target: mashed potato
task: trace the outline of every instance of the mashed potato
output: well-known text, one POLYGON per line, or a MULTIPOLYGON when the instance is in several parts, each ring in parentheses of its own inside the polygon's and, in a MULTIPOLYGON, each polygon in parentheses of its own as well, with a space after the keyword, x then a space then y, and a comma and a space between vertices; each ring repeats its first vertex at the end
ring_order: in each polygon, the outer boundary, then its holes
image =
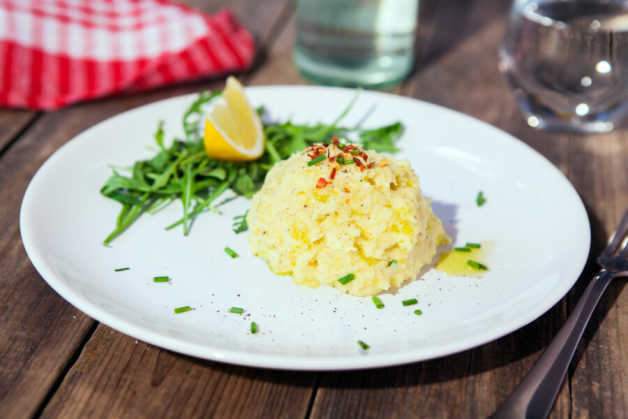
POLYGON ((371 296, 388 289, 395 288, 416 277, 421 269, 432 261, 438 246, 448 241, 440 221, 433 213, 428 200, 422 197, 418 180, 408 161, 395 160, 372 151, 361 151, 352 145, 344 146, 335 139, 333 144, 317 145, 275 165, 268 174, 262 188, 254 197, 247 219, 249 226, 249 243, 253 253, 266 261, 273 272, 280 275, 291 275, 295 283, 313 288, 328 284, 354 296, 371 296), (337 280, 349 274, 354 274, 354 279, 344 285, 337 280))

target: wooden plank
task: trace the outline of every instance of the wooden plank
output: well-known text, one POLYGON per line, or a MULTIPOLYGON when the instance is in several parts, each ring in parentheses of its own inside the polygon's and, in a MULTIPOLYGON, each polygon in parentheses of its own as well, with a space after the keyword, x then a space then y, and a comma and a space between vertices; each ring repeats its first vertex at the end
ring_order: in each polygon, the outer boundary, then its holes
MULTIPOLYGON (((592 318, 571 368, 571 407, 573 417, 596 417, 628 418, 628 336, 624 332, 628 327, 628 293, 625 289, 625 280, 618 279, 610 285, 592 318)), ((626 157, 628 153, 628 130, 624 127, 610 134, 570 138, 568 174, 578 189, 588 209, 594 235, 591 254, 592 262, 570 294, 569 303, 572 308, 597 269, 593 259, 602 251, 609 234, 614 230, 619 219, 628 208, 628 187, 626 157)))
POLYGON ((33 111, 18 109, 0 109, 0 155, 2 153, 20 131, 21 131, 36 117, 37 113, 33 111))
POLYGON ((43 413, 42 417, 86 417, 90 416, 124 418, 145 417, 202 417, 231 418, 302 417, 307 409, 313 378, 311 374, 265 370, 223 365, 182 356, 135 340, 103 326, 99 326, 61 387, 43 413))
MULTIPOLYGON (((142 104, 208 87, 205 80, 196 83, 170 87, 147 93, 125 95, 92 101, 45 114, 0 158, 0 213, 4 215, 0 220, 0 285, 0 312, 3 316, 3 327, 0 331, 0 352, 3 356, 0 366, 0 402, 5 417, 28 417, 37 412, 41 403, 47 403, 48 392, 55 389, 57 381, 74 360, 73 356, 92 331, 93 321, 58 297, 41 279, 28 260, 21 244, 18 228, 18 201, 14 198, 22 196, 28 181, 43 162, 61 145, 80 132, 103 119, 142 104)), ((277 16, 284 7, 285 3, 276 3, 271 7, 260 3, 256 6, 247 7, 248 2, 240 1, 235 8, 244 23, 257 22, 256 16, 277 16)), ((213 9, 209 3, 204 5, 209 12, 232 2, 222 1, 213 9)), ((259 34, 262 41, 269 34, 267 30, 259 34)), ((23 111, 7 112, 19 118, 23 111)))
MULTIPOLYGON (((312 408, 312 418, 351 415, 359 417, 485 417, 491 414, 502 400, 510 394, 554 335, 566 317, 566 304, 564 300, 539 319, 526 327, 495 342, 443 359, 386 370, 367 371, 356 374, 327 374, 323 376, 312 408)), ((525 125, 504 82, 498 72, 496 51, 504 29, 504 21, 496 21, 477 32, 412 78, 405 89, 416 97, 456 109, 498 126, 526 140, 535 147, 548 155, 561 167, 567 164, 567 136, 551 137, 547 134, 534 131, 525 125)), ((568 385, 564 385, 551 417, 568 417, 570 406, 568 385)))

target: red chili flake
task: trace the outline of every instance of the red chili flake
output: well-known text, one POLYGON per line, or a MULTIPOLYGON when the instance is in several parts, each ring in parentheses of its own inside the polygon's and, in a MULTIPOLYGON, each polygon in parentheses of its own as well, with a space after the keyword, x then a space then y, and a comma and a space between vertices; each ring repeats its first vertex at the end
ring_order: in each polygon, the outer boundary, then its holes
POLYGON ((333 168, 330 175, 330 179, 334 179, 336 175, 337 169, 338 168, 334 167, 333 168))
POLYGON ((375 166, 375 162, 372 162, 368 164, 367 167, 369 169, 375 166))
POLYGON ((356 165, 356 166, 361 167, 365 166, 364 165, 364 164, 361 160, 356 157, 353 158, 353 159, 356 165))
POLYGON ((338 156, 331 156, 333 157, 328 157, 329 162, 334 163, 337 157, 338 156))
POLYGON ((317 184, 316 183, 316 188, 320 189, 324 188, 327 184, 328 183, 325 179, 325 178, 320 177, 322 178, 319 178, 317 184))
POLYGON ((362 151, 358 154, 365 162, 368 161, 368 155, 364 152, 362 151))

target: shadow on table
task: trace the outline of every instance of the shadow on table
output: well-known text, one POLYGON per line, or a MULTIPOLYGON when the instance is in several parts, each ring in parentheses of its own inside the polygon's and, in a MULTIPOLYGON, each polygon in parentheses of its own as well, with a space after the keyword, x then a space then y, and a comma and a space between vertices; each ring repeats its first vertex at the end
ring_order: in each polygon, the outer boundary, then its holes
MULTIPOLYGON (((568 295, 568 299, 570 311, 574 308, 582 294, 592 278, 600 269, 596 262, 596 258, 606 246, 609 238, 613 231, 608 232, 604 227, 603 223, 591 207, 585 204, 591 225, 591 249, 588 262, 582 274, 568 295)), ((601 324, 604 320, 610 310, 615 304, 627 282, 627 278, 617 278, 610 283, 606 292, 602 297, 597 308, 593 314, 576 353, 570 367, 569 375, 572 376, 585 351, 591 344, 601 324)), ((619 223, 618 219, 615 223, 619 223)), ((618 215, 623 216, 623 213, 618 215)))

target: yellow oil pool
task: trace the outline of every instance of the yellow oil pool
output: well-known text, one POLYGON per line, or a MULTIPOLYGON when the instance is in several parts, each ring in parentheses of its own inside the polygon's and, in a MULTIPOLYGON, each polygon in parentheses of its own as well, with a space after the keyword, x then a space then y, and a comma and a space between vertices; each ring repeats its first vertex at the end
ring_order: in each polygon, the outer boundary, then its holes
POLYGON ((481 242, 479 247, 473 247, 473 244, 461 246, 469 251, 463 251, 454 249, 442 254, 435 267, 439 271, 456 276, 481 276, 491 269, 487 262, 487 254, 490 252, 491 242, 481 242), (481 269, 477 264, 484 265, 487 269, 481 269))

